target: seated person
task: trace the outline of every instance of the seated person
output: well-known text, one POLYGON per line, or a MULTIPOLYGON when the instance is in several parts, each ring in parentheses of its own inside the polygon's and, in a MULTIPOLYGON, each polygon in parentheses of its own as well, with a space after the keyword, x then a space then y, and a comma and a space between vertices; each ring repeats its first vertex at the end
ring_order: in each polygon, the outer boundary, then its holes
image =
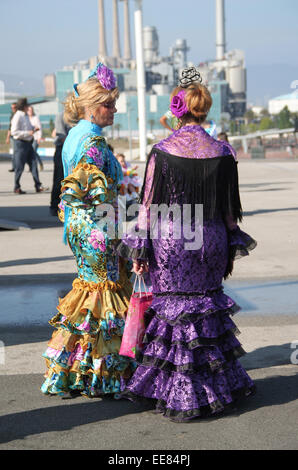
POLYGON ((126 196, 127 203, 137 199, 140 185, 140 182, 136 171, 138 166, 131 167, 130 163, 125 160, 125 154, 117 154, 116 157, 121 166, 124 178, 121 183, 121 191, 120 189, 121 194, 126 196))
POLYGON ((206 121, 203 123, 201 125, 208 134, 215 139, 217 139, 217 134, 216 125, 214 121, 212 120, 208 121, 206 121))

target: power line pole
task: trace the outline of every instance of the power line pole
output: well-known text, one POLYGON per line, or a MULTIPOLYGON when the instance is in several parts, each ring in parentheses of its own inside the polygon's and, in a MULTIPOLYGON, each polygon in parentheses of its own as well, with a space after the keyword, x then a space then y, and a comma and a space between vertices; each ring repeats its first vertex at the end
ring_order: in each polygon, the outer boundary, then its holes
POLYGON ((146 161, 146 149, 147 145, 146 130, 146 93, 145 72, 144 63, 143 40, 143 32, 142 9, 142 0, 135 0, 135 10, 134 14, 135 30, 136 57, 137 71, 137 80, 138 102, 139 131, 139 137, 140 159, 142 161, 146 161))

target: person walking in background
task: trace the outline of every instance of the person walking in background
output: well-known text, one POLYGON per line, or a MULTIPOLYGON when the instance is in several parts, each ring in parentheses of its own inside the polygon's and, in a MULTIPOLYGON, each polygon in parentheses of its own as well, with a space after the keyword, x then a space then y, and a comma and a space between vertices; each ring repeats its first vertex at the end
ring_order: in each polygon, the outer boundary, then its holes
POLYGON ((53 181, 51 193, 50 208, 50 214, 53 216, 57 216, 58 210, 58 206, 60 202, 61 184, 64 177, 62 158, 62 147, 70 129, 70 126, 66 124, 63 117, 63 113, 59 113, 55 119, 55 127, 53 131, 52 136, 54 139, 55 148, 54 159, 54 166, 53 181))
POLYGON ((35 114, 33 106, 29 105, 27 113, 28 115, 31 123, 34 128, 38 129, 38 130, 34 132, 33 139, 33 143, 34 155, 37 160, 39 164, 41 172, 43 169, 43 164, 41 158, 38 153, 37 151, 41 141, 42 135, 42 126, 39 117, 35 114))
POLYGON ((20 98, 16 104, 17 110, 12 119, 11 126, 11 134, 14 139, 14 145, 15 177, 14 192, 17 194, 23 194, 26 192, 21 189, 20 181, 26 162, 28 164, 33 177, 36 192, 38 193, 46 190, 40 181, 38 172, 37 161, 34 156, 33 143, 33 134, 40 129, 33 127, 27 114, 28 106, 27 98, 20 98))
POLYGON ((7 133, 6 140, 6 144, 10 144, 10 145, 12 152, 12 168, 9 170, 7 171, 12 172, 14 172, 14 140, 12 136, 11 135, 11 122, 14 115, 17 110, 16 103, 12 103, 11 106, 11 112, 9 128, 7 133))

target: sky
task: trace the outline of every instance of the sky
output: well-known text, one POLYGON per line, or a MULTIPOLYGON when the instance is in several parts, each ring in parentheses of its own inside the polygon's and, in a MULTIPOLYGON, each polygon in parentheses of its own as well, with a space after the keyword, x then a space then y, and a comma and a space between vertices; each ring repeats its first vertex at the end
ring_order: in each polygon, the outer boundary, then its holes
MULTIPOLYGON (((4 79, 7 90, 7 76, 29 77, 33 81, 42 85, 42 79, 45 74, 55 72, 63 67, 96 55, 98 50, 98 23, 97 0, 0 0, 0 79, 4 79)), ((259 78, 263 83, 260 94, 271 93, 269 84, 266 91, 266 83, 272 76, 276 82, 275 72, 281 77, 280 92, 289 93, 291 80, 298 79, 297 30, 298 0, 225 0, 225 8, 227 49, 244 49, 248 74, 248 83, 252 89, 257 90, 259 78), (254 72, 249 76, 250 70, 254 72)), ((197 63, 215 58, 215 0, 143 0, 143 26, 156 26, 159 35, 160 55, 167 56, 170 48, 178 38, 186 39, 189 47, 188 60, 197 63)), ((108 52, 112 53, 112 0, 105 0, 105 12, 108 52)), ((132 47, 134 51, 134 0, 130 0, 131 32, 132 47)), ((123 7, 120 2, 119 6, 120 38, 123 38, 123 7)))

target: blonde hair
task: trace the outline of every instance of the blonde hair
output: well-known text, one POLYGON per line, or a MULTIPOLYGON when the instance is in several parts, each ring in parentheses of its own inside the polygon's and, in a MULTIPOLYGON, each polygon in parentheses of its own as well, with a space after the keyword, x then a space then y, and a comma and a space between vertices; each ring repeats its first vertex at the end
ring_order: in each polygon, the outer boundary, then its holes
POLYGON ((119 91, 117 87, 111 90, 104 89, 96 78, 91 78, 77 86, 78 95, 77 97, 73 91, 68 95, 64 103, 64 119, 68 124, 72 126, 76 124, 85 117, 86 109, 87 107, 91 112, 101 104, 111 101, 115 101, 119 96, 119 91))
POLYGON ((196 82, 185 88, 179 86, 174 89, 171 94, 171 100, 176 95, 182 90, 184 90, 186 94, 185 97, 185 102, 189 112, 182 117, 182 121, 187 121, 193 119, 199 123, 204 122, 212 105, 212 98, 210 93, 206 86, 196 82))

